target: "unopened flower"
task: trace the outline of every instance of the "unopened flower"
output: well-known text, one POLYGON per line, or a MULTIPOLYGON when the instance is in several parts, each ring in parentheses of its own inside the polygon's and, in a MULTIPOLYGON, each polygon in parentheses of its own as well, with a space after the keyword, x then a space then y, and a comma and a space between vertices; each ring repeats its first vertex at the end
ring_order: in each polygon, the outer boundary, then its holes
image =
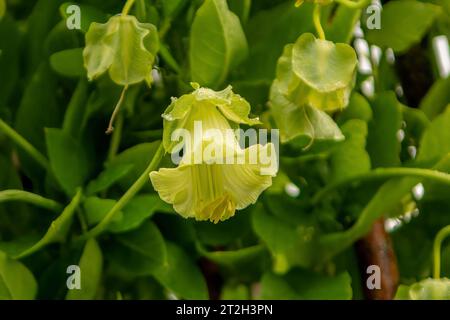
POLYGON ((89 80, 93 80, 107 71, 109 71, 110 78, 117 84, 125 86, 140 82, 145 80, 149 86, 152 81, 151 72, 156 54, 159 48, 159 40, 157 30, 152 24, 146 23, 140 23, 134 16, 126 15, 112 16, 105 24, 96 23, 92 23, 86 35, 86 46, 83 52, 84 62, 89 80))
POLYGON ((338 140, 344 138, 339 130, 327 113, 345 108, 349 102, 349 98, 354 82, 357 62, 356 53, 349 45, 340 43, 336 44, 330 41, 317 39, 311 34, 307 33, 301 35, 295 43, 286 46, 283 53, 278 62, 277 71, 277 76, 272 85, 270 95, 270 103, 272 110, 272 114, 281 132, 282 142, 287 141, 299 135, 306 135, 313 139, 326 139, 330 138, 338 140))

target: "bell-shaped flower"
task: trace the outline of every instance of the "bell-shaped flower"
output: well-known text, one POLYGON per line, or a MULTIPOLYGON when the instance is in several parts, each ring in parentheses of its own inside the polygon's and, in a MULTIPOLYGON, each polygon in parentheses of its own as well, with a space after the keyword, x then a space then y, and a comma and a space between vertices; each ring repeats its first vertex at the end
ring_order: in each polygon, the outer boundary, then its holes
MULTIPOLYGON (((183 155, 179 164, 176 168, 163 168, 150 173, 150 178, 155 189, 163 200, 173 205, 175 211, 184 217, 193 217, 198 220, 209 220, 215 222, 226 220, 234 215, 236 210, 242 209, 251 204, 255 203, 261 193, 272 184, 272 177, 276 175, 278 165, 274 143, 260 144, 254 144, 244 150, 235 135, 236 123, 245 123, 250 124, 257 123, 257 120, 248 118, 250 107, 245 100, 232 92, 230 87, 220 92, 197 87, 194 92, 173 101, 164 115, 165 121, 164 133, 170 132, 169 138, 178 138, 182 135, 183 155), (177 129, 181 134, 177 134, 177 129)), ((176 152, 180 149, 172 141, 168 141, 166 150, 176 152)))
POLYGON ((354 83, 357 61, 355 52, 349 45, 340 43, 336 44, 330 41, 317 39, 311 34, 307 33, 301 35, 295 43, 286 46, 277 66, 277 75, 272 85, 270 95, 270 105, 272 109, 272 114, 280 130, 282 143, 302 135, 312 139, 328 139, 339 140, 343 138, 342 134, 337 126, 327 113, 342 109, 347 106, 352 88, 354 83))
POLYGON ((134 16, 126 15, 118 15, 110 18, 105 24, 95 23, 91 24, 86 35, 86 44, 83 54, 85 66, 89 80, 93 80, 107 71, 114 82, 120 85, 126 86, 145 80, 149 86, 152 82, 151 72, 156 54, 159 48, 159 39, 156 27, 148 23, 140 23, 134 16))
POLYGON ((216 110, 224 117, 211 117, 211 122, 222 118, 227 124, 211 123, 211 129, 227 129, 232 125, 245 124, 250 125, 260 124, 259 118, 249 118, 250 108, 250 104, 243 98, 240 95, 233 93, 231 85, 221 91, 215 91, 208 88, 201 87, 196 83, 190 83, 195 90, 188 94, 183 95, 179 98, 172 98, 172 102, 168 107, 162 116, 164 120, 163 141, 164 147, 167 152, 171 152, 176 143, 172 138, 174 131, 180 129, 193 130, 195 120, 204 121, 208 121, 208 116, 202 113, 203 111, 207 112, 211 110, 216 110))

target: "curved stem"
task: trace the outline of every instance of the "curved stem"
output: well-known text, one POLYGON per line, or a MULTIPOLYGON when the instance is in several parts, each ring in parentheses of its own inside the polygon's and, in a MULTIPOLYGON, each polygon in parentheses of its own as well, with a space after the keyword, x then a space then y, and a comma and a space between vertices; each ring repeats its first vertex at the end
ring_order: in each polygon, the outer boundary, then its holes
POLYGON ((370 2, 370 0, 360 0, 355 2, 350 0, 335 0, 335 2, 339 3, 349 8, 355 9, 359 9, 363 8, 369 4, 370 2))
POLYGON ((124 6, 122 11, 122 15, 125 16, 128 14, 131 8, 134 3, 135 0, 127 0, 127 1, 124 6))
POLYGON ((23 137, 1 119, 0 120, 0 131, 10 138, 16 144, 22 149, 46 170, 50 167, 48 161, 45 156, 41 153, 23 137))
POLYGON ((53 211, 58 212, 62 210, 63 206, 59 203, 51 199, 48 199, 36 194, 21 190, 10 189, 12 190, 8 190, 0 191, 0 203, 5 202, 16 201, 20 201, 24 202, 53 211))
POLYGON ((338 182, 330 184, 320 191, 315 195, 312 201, 314 203, 318 202, 329 192, 355 182, 380 179, 384 179, 396 177, 403 177, 408 176, 424 178, 445 184, 450 185, 450 174, 445 173, 435 170, 430 169, 410 168, 402 168, 381 168, 375 169, 365 174, 359 175, 354 176, 338 182))
POLYGON ((316 29, 318 36, 320 39, 325 40, 325 34, 323 28, 321 24, 321 5, 317 4, 316 3, 314 8, 313 15, 313 19, 314 25, 316 29))
POLYGON ((121 93, 120 97, 114 109, 109 122, 107 130, 105 132, 106 134, 110 134, 112 133, 114 129, 113 124, 116 117, 119 111, 124 99, 127 88, 128 90, 128 85, 125 85, 121 93))
POLYGON ((76 193, 69 204, 66 206, 60 216, 53 221, 45 234, 40 240, 30 247, 18 255, 14 256, 14 259, 20 259, 32 254, 58 239, 60 231, 64 229, 67 224, 67 222, 73 215, 77 209, 81 201, 82 197, 82 189, 78 188, 76 193))
POLYGON ((442 243, 445 238, 450 235, 450 224, 439 231, 435 238, 433 246, 434 267, 433 276, 436 280, 440 278, 441 254, 441 249, 442 243))
POLYGON ((79 238, 82 240, 86 240, 90 238, 98 235, 105 230, 108 225, 119 211, 136 195, 149 180, 149 176, 150 172, 154 170, 158 167, 161 160, 164 155, 164 148, 161 142, 157 150, 148 166, 138 179, 134 183, 116 203, 110 211, 106 215, 101 222, 82 236, 79 238))

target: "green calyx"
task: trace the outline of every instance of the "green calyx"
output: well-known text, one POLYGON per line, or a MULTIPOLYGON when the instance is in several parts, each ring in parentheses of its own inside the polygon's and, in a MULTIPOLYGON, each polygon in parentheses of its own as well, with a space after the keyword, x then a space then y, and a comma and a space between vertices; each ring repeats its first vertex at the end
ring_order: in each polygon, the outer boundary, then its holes
POLYGON ((125 86, 141 82, 143 79, 150 86, 152 82, 151 72, 157 51, 159 50, 159 40, 157 30, 154 25, 147 23, 140 23, 134 16, 126 15, 119 15, 110 18, 105 24, 96 23, 92 23, 86 35, 86 46, 83 52, 84 63, 90 81, 100 76, 108 70, 110 77, 115 83, 125 86))

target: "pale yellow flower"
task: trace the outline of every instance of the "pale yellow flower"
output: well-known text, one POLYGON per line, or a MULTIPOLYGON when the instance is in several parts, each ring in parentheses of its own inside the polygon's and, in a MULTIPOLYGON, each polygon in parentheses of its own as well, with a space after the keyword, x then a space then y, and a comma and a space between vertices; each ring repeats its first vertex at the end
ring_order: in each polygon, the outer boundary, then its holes
MULTIPOLYGON (((198 87, 193 94, 184 96, 179 99, 183 110, 172 104, 165 113, 165 129, 173 133, 176 128, 185 130, 191 133, 191 139, 185 142, 185 153, 177 168, 163 168, 150 173, 150 178, 155 190, 159 193, 160 198, 173 206, 175 211, 184 217, 193 217, 198 220, 209 220, 215 222, 226 220, 234 215, 236 210, 242 209, 256 202, 260 194, 272 184, 272 177, 276 175, 278 165, 276 159, 276 153, 273 143, 255 144, 245 149, 240 148, 238 141, 234 136, 227 136, 226 132, 236 127, 229 119, 233 117, 229 111, 235 107, 230 101, 222 98, 224 92, 218 92, 198 87), (201 121, 202 131, 201 136, 194 139, 195 121, 201 121)), ((240 97, 236 97, 228 87, 226 96, 242 104, 244 100, 240 97)), ((243 114, 242 118, 248 119, 248 109, 247 114, 243 114)), ((166 141, 166 146, 170 145, 172 150, 173 144, 166 141)))

